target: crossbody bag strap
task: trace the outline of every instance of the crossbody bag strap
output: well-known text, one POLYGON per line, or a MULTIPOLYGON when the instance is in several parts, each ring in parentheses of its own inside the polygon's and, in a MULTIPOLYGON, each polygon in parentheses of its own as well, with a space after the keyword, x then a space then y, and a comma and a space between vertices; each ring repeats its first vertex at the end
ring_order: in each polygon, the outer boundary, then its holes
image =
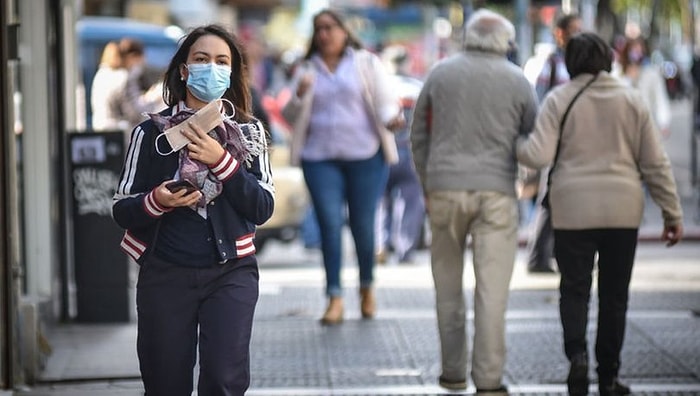
POLYGON ((555 60, 555 53, 553 53, 548 57, 548 61, 550 68, 550 76, 549 83, 547 87, 547 91, 550 91, 556 84, 557 64, 555 60))
POLYGON ((560 148, 563 132, 563 128, 569 113, 573 105, 576 101, 587 88, 597 79, 598 75, 596 74, 586 85, 579 90, 573 98, 567 107, 564 113, 560 122, 559 129, 559 139, 558 139, 554 158, 551 166, 548 173, 547 186, 549 187, 551 181, 551 177, 560 153, 560 148))

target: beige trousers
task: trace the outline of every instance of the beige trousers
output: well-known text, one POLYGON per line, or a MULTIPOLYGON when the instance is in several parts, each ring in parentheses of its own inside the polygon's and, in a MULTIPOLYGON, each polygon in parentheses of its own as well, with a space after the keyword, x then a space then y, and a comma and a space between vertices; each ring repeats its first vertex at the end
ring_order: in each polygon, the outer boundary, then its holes
POLYGON ((450 380, 461 380, 466 378, 468 348, 466 322, 466 307, 463 285, 464 262, 467 237, 471 235, 475 279, 474 300, 474 332, 471 376, 477 388, 497 388, 501 383, 505 359, 505 319, 510 283, 517 247, 517 199, 502 193, 489 191, 437 191, 429 194, 429 211, 432 234, 431 252, 432 260, 432 271, 436 293, 436 306, 442 358, 442 376, 450 380))

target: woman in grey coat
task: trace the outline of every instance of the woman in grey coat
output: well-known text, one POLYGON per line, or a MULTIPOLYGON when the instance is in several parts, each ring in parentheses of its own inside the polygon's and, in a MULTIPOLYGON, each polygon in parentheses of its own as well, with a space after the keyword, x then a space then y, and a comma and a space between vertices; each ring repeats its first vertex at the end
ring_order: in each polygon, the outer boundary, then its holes
POLYGON ((589 382, 586 332, 592 275, 597 254, 599 311, 595 351, 600 395, 629 395, 630 389, 617 380, 625 328, 629 286, 636 248, 638 232, 643 212, 645 187, 663 213, 664 227, 661 237, 670 246, 678 242, 683 234, 681 208, 669 161, 661 143, 649 110, 639 93, 610 75, 613 54, 611 48, 594 33, 582 33, 572 38, 566 47, 565 60, 572 81, 552 90, 544 100, 531 135, 518 137, 517 157, 526 167, 541 168, 551 164, 549 196, 555 240, 555 254, 561 274, 560 293, 560 315, 563 328, 565 353, 571 363, 567 382, 570 395, 587 395, 589 382), (565 113, 572 102, 568 115, 562 124, 565 113))

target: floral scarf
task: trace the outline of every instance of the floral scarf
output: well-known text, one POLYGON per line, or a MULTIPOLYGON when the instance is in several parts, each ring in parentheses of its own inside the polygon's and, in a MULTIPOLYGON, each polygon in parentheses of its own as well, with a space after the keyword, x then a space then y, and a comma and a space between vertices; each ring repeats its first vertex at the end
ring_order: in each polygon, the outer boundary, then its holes
MULTIPOLYGON (((240 124, 235 121, 225 118, 222 123, 207 133, 222 145, 236 160, 249 166, 254 158, 267 150, 265 139, 261 138, 264 132, 254 123, 248 123, 240 124)), ((224 185, 209 170, 208 166, 196 160, 189 158, 189 150, 185 147, 179 151, 179 169, 180 178, 191 182, 200 188, 203 197, 191 209, 196 210, 204 207, 221 193, 224 185)), ((181 110, 171 116, 165 116, 160 114, 150 113, 149 115, 161 132, 184 122, 195 113, 195 110, 186 107, 183 102, 177 107, 181 110)))

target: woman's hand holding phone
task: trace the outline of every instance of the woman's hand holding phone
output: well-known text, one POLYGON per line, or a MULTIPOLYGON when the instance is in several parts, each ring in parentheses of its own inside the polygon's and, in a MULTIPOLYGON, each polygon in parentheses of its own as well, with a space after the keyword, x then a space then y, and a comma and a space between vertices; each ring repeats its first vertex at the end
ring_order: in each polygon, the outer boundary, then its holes
POLYGON ((199 189, 195 185, 187 180, 182 179, 184 180, 174 181, 167 184, 165 186, 171 193, 175 193, 179 191, 184 189, 186 191, 185 196, 199 189))
POLYGON ((165 207, 173 208, 175 207, 192 206, 198 202, 202 195, 198 188, 188 181, 182 180, 178 181, 172 180, 166 180, 157 189, 156 187, 155 197, 159 204, 165 207))

